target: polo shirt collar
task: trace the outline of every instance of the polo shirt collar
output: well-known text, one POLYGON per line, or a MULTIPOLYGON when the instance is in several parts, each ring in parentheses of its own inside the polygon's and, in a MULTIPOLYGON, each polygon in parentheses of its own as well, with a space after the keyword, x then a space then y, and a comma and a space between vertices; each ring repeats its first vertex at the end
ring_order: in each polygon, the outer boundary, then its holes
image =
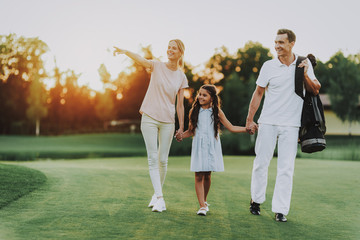
MULTIPOLYGON (((287 66, 285 64, 281 63, 279 59, 278 58, 277 56, 276 58, 276 62, 278 66, 284 66, 282 65, 287 66)), ((296 65, 296 62, 298 58, 298 55, 294 53, 295 57, 295 60, 289 65, 296 65)))

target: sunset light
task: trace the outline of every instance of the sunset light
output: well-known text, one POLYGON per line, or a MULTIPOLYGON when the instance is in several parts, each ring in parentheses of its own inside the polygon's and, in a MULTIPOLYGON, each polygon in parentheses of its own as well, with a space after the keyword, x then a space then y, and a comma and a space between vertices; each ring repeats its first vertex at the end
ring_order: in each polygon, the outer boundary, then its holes
MULTIPOLYGON (((340 50, 346 56, 360 52, 360 35, 358 31, 349 32, 345 29, 357 29, 357 17, 358 1, 349 1, 345 7, 339 3, 328 4, 327 11, 319 11, 321 4, 308 9, 306 4, 298 5, 295 12, 305 12, 323 20, 314 22, 311 18, 294 18, 294 11, 285 11, 285 0, 250 2, 230 0, 225 3, 186 0, 183 4, 173 4, 161 0, 154 3, 143 0, 137 1, 92 1, 78 0, 74 2, 65 0, 61 1, 21 0, 6 2, 1 6, 5 9, 17 9, 17 17, 10 11, 4 11, 0 16, 0 53, 2 68, 0 80, 5 83, 11 79, 11 84, 17 82, 25 101, 12 103, 25 109, 30 100, 43 104, 49 111, 47 118, 58 118, 55 112, 64 111, 68 114, 92 114, 92 118, 102 121, 125 118, 138 118, 140 105, 148 87, 151 74, 124 54, 113 56, 114 46, 157 61, 168 62, 167 51, 169 40, 179 38, 185 43, 184 59, 186 64, 185 71, 190 87, 184 91, 184 98, 191 103, 201 84, 215 84, 220 92, 226 91, 226 84, 234 84, 233 89, 247 89, 237 85, 241 81, 255 81, 263 61, 277 56, 274 47, 274 37, 277 30, 282 27, 293 29, 298 36, 294 49, 295 54, 305 55, 311 52, 330 69, 335 69, 336 65, 334 61, 326 62, 340 50), (333 29, 338 29, 335 36, 323 22, 333 22, 333 29), (277 12, 283 8, 282 14, 274 14, 269 18, 269 12, 277 12), (346 14, 334 22, 334 11, 337 15, 346 14), (339 36, 347 35, 346 40, 339 40, 339 36), (35 79, 40 80, 38 87, 35 79), (258 17, 252 16, 255 11, 258 17), (198 8, 203 10, 200 14, 198 8), (344 8, 343 12, 338 10, 344 8)), ((310 0, 305 0, 305 3, 313 4, 310 0)), ((72 117, 76 122, 78 117, 72 117)))

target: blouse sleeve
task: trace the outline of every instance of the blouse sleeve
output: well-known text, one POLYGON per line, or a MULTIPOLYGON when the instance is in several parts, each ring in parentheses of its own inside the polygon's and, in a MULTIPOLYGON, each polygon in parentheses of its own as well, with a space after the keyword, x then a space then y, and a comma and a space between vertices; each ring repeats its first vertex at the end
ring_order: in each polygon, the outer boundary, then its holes
POLYGON ((183 72, 183 78, 182 83, 180 89, 187 88, 189 87, 188 82, 188 81, 185 74, 183 72))
POLYGON ((155 68, 158 68, 159 64, 159 61, 154 60, 150 60, 152 63, 153 65, 151 70, 150 68, 150 71, 151 73, 155 71, 155 68))

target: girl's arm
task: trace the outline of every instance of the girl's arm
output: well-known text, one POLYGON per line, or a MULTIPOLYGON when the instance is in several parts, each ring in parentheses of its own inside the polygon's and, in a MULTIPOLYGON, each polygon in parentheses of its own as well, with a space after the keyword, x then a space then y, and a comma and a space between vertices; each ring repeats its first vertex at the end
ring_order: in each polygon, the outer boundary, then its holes
POLYGON ((219 118, 221 122, 229 131, 237 133, 244 133, 246 132, 246 128, 245 127, 237 126, 232 125, 231 123, 226 117, 224 113, 220 108, 219 111, 219 118))
POLYGON ((114 46, 115 49, 113 53, 114 56, 118 54, 124 54, 132 59, 137 63, 148 69, 150 69, 152 72, 153 66, 153 62, 144 58, 137 54, 127 50, 118 48, 114 46))
POLYGON ((179 129, 176 131, 182 133, 184 130, 184 89, 180 89, 178 92, 177 97, 177 104, 176 108, 178 119, 179 125, 179 129))
POLYGON ((194 135, 191 131, 187 130, 182 134, 182 139, 186 138, 191 137, 194 135))

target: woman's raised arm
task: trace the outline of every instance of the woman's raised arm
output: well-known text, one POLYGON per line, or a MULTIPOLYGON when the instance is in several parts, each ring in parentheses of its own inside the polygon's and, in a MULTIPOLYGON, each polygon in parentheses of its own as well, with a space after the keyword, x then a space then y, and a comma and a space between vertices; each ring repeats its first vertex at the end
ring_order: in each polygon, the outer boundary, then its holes
POLYGON ((137 54, 130 51, 124 49, 120 49, 120 48, 114 46, 115 50, 113 51, 113 55, 115 56, 119 54, 124 54, 132 59, 137 63, 148 69, 153 70, 153 62, 144 58, 137 54))

